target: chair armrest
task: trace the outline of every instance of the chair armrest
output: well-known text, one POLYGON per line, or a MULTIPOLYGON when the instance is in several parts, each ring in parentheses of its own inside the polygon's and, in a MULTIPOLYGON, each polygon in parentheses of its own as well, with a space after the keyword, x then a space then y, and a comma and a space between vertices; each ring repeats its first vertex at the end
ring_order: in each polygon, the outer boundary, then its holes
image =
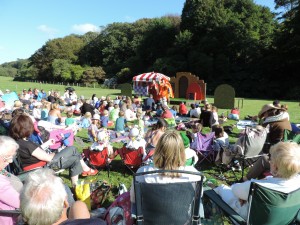
POLYGON ((16 215, 20 215, 21 213, 22 212, 18 209, 14 209, 16 210, 0 210, 0 215, 9 216, 10 215, 11 216, 16 215))
POLYGON ((233 220, 239 224, 246 224, 246 221, 235 211, 225 202, 222 199, 214 190, 207 190, 205 191, 204 192, 204 196, 208 197, 208 198, 216 204, 225 214, 227 216, 232 220, 233 220))
POLYGON ((299 210, 296 216, 295 220, 296 224, 300 224, 300 210, 299 210))

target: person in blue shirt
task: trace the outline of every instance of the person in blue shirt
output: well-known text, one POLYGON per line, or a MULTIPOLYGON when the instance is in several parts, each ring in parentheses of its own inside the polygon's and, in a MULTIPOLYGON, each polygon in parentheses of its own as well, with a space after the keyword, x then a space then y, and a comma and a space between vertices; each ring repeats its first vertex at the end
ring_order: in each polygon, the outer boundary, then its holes
POLYGON ((170 110, 174 118, 176 118, 177 114, 177 110, 178 112, 177 107, 178 106, 172 106, 172 108, 170 110))
POLYGON ((120 133, 124 133, 125 131, 125 127, 127 126, 127 122, 124 116, 124 112, 122 111, 120 111, 119 114, 119 116, 116 121, 115 127, 115 131, 120 133))
POLYGON ((101 123, 101 127, 107 127, 108 125, 109 118, 108 114, 108 110, 104 110, 100 118, 101 123))

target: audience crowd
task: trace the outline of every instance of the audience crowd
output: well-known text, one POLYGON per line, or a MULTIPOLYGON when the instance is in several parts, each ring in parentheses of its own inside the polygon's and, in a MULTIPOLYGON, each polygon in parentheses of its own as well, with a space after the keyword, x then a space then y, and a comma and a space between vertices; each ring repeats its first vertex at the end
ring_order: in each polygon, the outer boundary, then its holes
MULTIPOLYGON (((253 137, 257 140, 262 140, 261 149, 267 141, 271 147, 263 156, 258 159, 250 169, 248 174, 238 183, 230 187, 222 185, 214 189, 231 207, 246 218, 248 207, 247 201, 250 183, 254 181, 271 188, 286 192, 290 192, 300 188, 298 174, 300 170, 300 150, 297 144, 281 142, 283 138, 285 130, 299 132, 298 127, 290 123, 287 105, 281 106, 279 101, 264 105, 256 116, 249 117, 254 121, 258 121, 259 125, 248 131, 241 132, 240 136, 235 144, 230 144, 227 130, 221 125, 227 119, 223 114, 219 117, 217 107, 205 101, 188 105, 184 102, 169 108, 167 101, 155 102, 151 94, 142 100, 137 94, 133 98, 126 96, 118 96, 114 99, 93 94, 90 99, 77 95, 74 89, 68 87, 62 95, 56 91, 45 91, 31 88, 19 94, 19 99, 12 104, 8 104, 0 98, 0 210, 8 210, 21 209, 21 216, 0 216, 0 224, 11 225, 23 220, 27 225, 43 224, 47 225, 56 224, 106 224, 103 220, 96 218, 91 218, 85 203, 78 201, 68 201, 72 196, 71 191, 78 185, 79 176, 94 176, 98 174, 98 170, 91 167, 83 158, 76 147, 72 146, 73 140, 79 130, 85 131, 91 146, 89 151, 107 151, 109 164, 119 152, 112 148, 111 140, 125 141, 124 148, 135 150, 142 148, 143 160, 146 159, 147 166, 139 168, 137 172, 153 171, 159 169, 196 171, 198 159, 204 156, 198 151, 199 141, 199 136, 202 132, 203 127, 208 127, 213 134, 212 149, 218 157, 222 157, 223 152, 230 152, 230 158, 225 163, 227 169, 234 168, 241 170, 238 154, 244 154, 243 144, 246 135, 253 137), (71 181, 71 189, 64 184, 61 178, 54 173, 68 168, 71 181), (25 181, 15 176, 17 166, 28 173, 25 181), (181 131, 168 131, 168 127, 176 125, 175 120, 179 123, 176 128, 181 131), (267 171, 270 175, 264 180, 260 180, 267 171), (59 147, 55 149, 51 147, 59 142, 59 147)), ((199 179, 193 176, 184 176, 165 173, 162 177, 148 176, 139 178, 141 182, 157 183, 180 182, 199 179)), ((234 119, 239 119, 239 108, 233 108, 228 117, 234 119)), ((132 185, 130 192, 131 204, 135 204, 134 189, 132 185)))

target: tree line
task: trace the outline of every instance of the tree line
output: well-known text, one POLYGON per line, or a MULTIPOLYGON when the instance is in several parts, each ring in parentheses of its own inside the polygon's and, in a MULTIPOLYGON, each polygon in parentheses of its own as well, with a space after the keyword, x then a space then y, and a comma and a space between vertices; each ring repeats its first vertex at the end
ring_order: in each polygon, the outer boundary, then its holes
POLYGON ((300 92, 297 80, 299 71, 300 51, 300 29, 299 0, 275 0, 276 6, 280 13, 271 12, 268 8, 256 4, 251 0, 186 0, 181 15, 167 15, 160 18, 149 19, 145 18, 131 23, 112 23, 102 28, 100 33, 89 32, 83 35, 70 35, 65 37, 49 40, 28 59, 5 63, 0 66, 0 74, 14 77, 18 80, 34 79, 38 80, 76 83, 80 82, 85 84, 102 83, 104 79, 113 78, 119 83, 131 82, 132 77, 141 73, 152 71, 160 72, 170 76, 175 76, 176 72, 186 71, 193 73, 208 84, 207 94, 213 94, 214 89, 220 84, 227 83, 234 87, 238 96, 244 97, 263 98, 283 98, 298 99, 300 92))

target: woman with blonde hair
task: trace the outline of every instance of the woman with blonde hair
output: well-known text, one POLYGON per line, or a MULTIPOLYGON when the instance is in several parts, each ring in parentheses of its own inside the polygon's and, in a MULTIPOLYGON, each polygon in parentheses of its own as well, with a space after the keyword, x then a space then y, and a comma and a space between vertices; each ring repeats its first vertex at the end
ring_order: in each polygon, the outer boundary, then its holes
MULTIPOLYGON (((199 172, 192 166, 185 166, 186 159, 185 152, 185 148, 181 136, 175 131, 166 131, 161 137, 157 145, 153 157, 154 166, 145 166, 138 169, 137 173, 141 172, 145 172, 159 170, 181 170, 186 171, 199 172)), ((155 183, 172 183, 181 182, 198 181, 201 177, 189 174, 169 173, 164 173, 163 175, 153 174, 142 176, 135 177, 138 182, 155 183)), ((132 204, 135 202, 134 195, 134 189, 132 184, 130 196, 132 204)))
POLYGON ((50 109, 48 116, 48 121, 52 123, 53 124, 57 125, 61 124, 62 120, 61 112, 60 111, 59 104, 57 103, 52 103, 51 107, 51 111, 50 109))
POLYGON ((300 148, 298 144, 291 142, 280 142, 270 148, 270 171, 273 176, 269 176, 262 180, 251 179, 250 181, 246 181, 242 183, 235 184, 230 187, 223 185, 218 187, 214 189, 222 198, 232 208, 244 218, 247 218, 248 207, 248 203, 247 203, 251 182, 254 182, 259 184, 270 189, 286 193, 292 192, 300 188, 300 177, 298 174, 300 171, 300 148))

